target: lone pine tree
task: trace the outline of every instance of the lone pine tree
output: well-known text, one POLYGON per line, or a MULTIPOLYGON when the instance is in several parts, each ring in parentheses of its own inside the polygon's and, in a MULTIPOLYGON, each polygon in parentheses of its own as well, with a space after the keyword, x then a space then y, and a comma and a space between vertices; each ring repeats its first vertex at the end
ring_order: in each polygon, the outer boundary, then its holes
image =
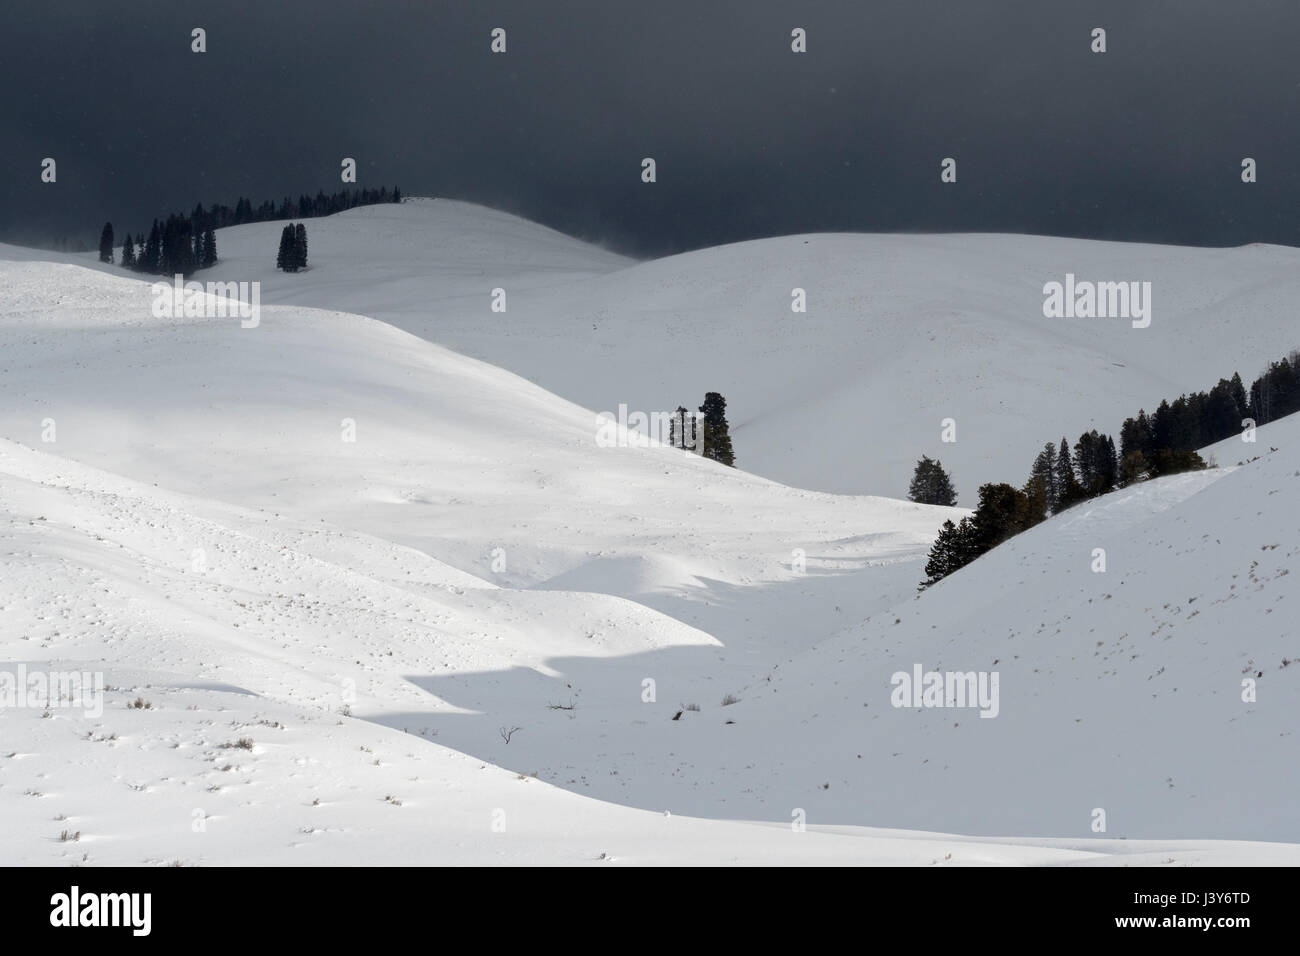
POLYGON ((934 505, 956 506, 957 497, 949 476, 945 471, 939 461, 924 456, 916 464, 913 477, 909 486, 909 499, 918 503, 934 505))

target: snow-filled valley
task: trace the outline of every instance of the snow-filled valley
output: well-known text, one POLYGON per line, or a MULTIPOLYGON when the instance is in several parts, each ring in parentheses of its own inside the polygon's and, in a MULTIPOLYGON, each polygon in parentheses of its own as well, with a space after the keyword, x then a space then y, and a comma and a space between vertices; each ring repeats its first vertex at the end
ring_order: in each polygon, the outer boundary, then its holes
POLYGON ((1041 444, 1092 427, 1114 432, 1125 416, 1239 369, 1247 377, 1294 346, 1295 249, 1198 250, 1014 236, 794 236, 635 263, 499 212, 424 199, 310 220, 311 268, 293 276, 272 269, 277 222, 220 230, 221 263, 197 281, 261 281, 261 320, 154 317, 149 282, 88 258, 0 248, 0 669, 104 674, 103 714, 62 706, 0 709, 0 863, 730 863, 1074 864, 1300 863, 1296 718, 1300 711, 1300 577, 1300 415, 1210 449, 1220 467, 1132 486, 1064 511, 919 594, 925 556, 942 521, 968 512, 902 501, 916 457, 939 453, 967 505, 981 481, 1022 481, 1041 444), (666 447, 599 447, 596 411, 697 404, 707 389, 728 396, 739 470, 666 447), (1152 325, 1044 319, 1041 285, 1064 274, 1157 280, 1152 325), (996 709, 893 706, 893 675, 915 669, 998 674, 996 709), (956 418, 958 442, 939 444, 940 419, 956 418), (809 313, 789 312, 794 286, 807 289, 809 313))

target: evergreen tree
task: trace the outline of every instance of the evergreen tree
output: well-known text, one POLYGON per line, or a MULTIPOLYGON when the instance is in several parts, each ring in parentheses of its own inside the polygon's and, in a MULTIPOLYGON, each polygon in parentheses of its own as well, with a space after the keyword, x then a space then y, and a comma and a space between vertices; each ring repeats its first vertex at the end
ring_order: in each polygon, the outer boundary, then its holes
POLYGON ((1056 474, 1059 484, 1064 485, 1073 474, 1073 465, 1067 441, 1062 436, 1057 454, 1056 474))
POLYGON ((1102 493, 1108 493, 1116 487, 1119 479, 1119 459, 1114 439, 1109 435, 1102 435, 1103 441, 1101 452, 1101 460, 1099 464, 1099 470, 1102 481, 1102 493))
POLYGON ((211 267, 216 265, 218 261, 215 237, 215 231, 210 227, 203 232, 203 248, 201 265, 205 268, 211 267))
POLYGON ((121 264, 124 268, 135 270, 135 258, 133 240, 128 232, 123 241, 123 249, 122 253, 121 264))
POLYGON ((1092 497, 1109 492, 1114 487, 1118 474, 1117 458, 1113 438, 1093 430, 1081 435, 1075 447, 1074 458, 1074 467, 1082 494, 1086 497, 1092 497))
POLYGON ((141 271, 150 274, 160 274, 160 270, 162 246, 161 230, 158 221, 154 220, 145 245, 145 257, 141 264, 141 271))
POLYGON ((1152 442, 1152 449, 1168 448, 1172 447, 1174 430, 1173 412, 1169 403, 1162 400, 1151 420, 1152 442))
POLYGON ((726 465, 734 467, 734 455, 725 413, 726 401, 719 392, 707 392, 704 403, 699 409, 703 416, 704 438, 704 457, 710 458, 726 465))
POLYGON ((1057 457, 1056 476, 1058 492, 1058 511, 1069 507, 1083 500, 1086 496, 1075 475, 1074 467, 1067 440, 1063 437, 1060 443, 1057 457))
POLYGON ((1190 397, 1198 416, 1196 442, 1187 446, 1187 450, 1220 441, 1236 434, 1247 411, 1244 387, 1239 376, 1234 373, 1232 380, 1222 379, 1208 393, 1197 393, 1190 397))
POLYGON ((1091 433, 1083 433, 1074 446, 1073 463, 1078 482, 1086 498, 1096 495, 1096 458, 1095 441, 1097 434, 1094 429, 1091 433))
POLYGON ((1182 395, 1170 405, 1170 441, 1168 447, 1178 450, 1189 450, 1202 446, 1198 410, 1193 399, 1186 395, 1182 395))
POLYGON ((1145 457, 1149 458, 1153 452, 1155 447, 1153 423, 1151 418, 1141 409, 1137 420, 1138 438, 1140 443, 1135 450, 1141 451, 1145 457))
POLYGON ((292 241, 292 229, 291 225, 285 225, 282 230, 276 261, 276 268, 286 271, 293 271, 291 247, 292 241))
POLYGON ((1121 460, 1126 459, 1135 452, 1144 454, 1150 450, 1149 425, 1144 411, 1140 411, 1139 417, 1126 419, 1121 427, 1119 456, 1121 460))
POLYGON ((1053 512, 1058 508, 1060 493, 1058 486, 1055 461, 1056 453, 1055 447, 1049 441, 1035 459, 1031 468, 1030 483, 1036 480, 1041 483, 1045 510, 1053 512))
POLYGON ((973 548, 980 554, 985 553, 1024 529, 1028 510, 1028 502, 1023 492, 1006 483, 989 483, 979 487, 979 502, 971 520, 973 548))
POLYGON ((1021 491, 1023 499, 1023 507, 1019 518, 1020 530, 1025 530, 1045 520, 1048 513, 1046 484, 1042 478, 1036 476, 1030 478, 1021 491))
POLYGON ((306 268, 308 250, 307 237, 304 223, 298 223, 295 229, 294 246, 294 260, 297 269, 301 269, 306 268))
POLYGON ((99 261, 110 264, 113 262, 114 236, 113 228, 111 222, 106 222, 101 233, 99 245, 99 261))
POLYGON ((686 410, 684 406, 678 406, 669 420, 669 445, 676 448, 684 448, 685 422, 686 410))
MULTIPOLYGON (((1232 398, 1240 413, 1245 416, 1248 411, 1248 398, 1239 373, 1234 372, 1229 384, 1229 390, 1232 398)), ((1239 421, 1233 428, 1241 427, 1239 421)))
POLYGON ((944 522, 930 551, 925 569, 926 579, 921 586, 922 590, 961 568, 968 560, 970 551, 971 523, 969 518, 963 518, 957 526, 950 519, 944 522))
POLYGON ((174 275, 176 271, 177 259, 175 246, 176 242, 176 228, 174 214, 161 224, 160 233, 159 262, 159 273, 168 276, 174 275))
POLYGON ((161 235, 160 274, 168 276, 178 274, 187 275, 194 270, 194 250, 190 232, 190 222, 185 216, 171 215, 163 225, 161 235))
POLYGON ((908 495, 911 501, 930 505, 955 506, 957 497, 949 476, 945 471, 939 461, 924 456, 916 464, 908 495))

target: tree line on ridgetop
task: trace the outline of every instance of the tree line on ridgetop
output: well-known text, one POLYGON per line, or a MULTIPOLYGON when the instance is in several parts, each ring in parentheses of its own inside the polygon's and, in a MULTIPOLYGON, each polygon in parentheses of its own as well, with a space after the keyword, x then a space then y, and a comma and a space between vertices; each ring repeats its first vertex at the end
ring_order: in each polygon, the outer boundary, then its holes
MULTIPOLYGON (((1219 381, 1210 391, 1182 395, 1172 403, 1164 400, 1150 416, 1143 410, 1122 423, 1118 450, 1112 437, 1092 430, 1081 435, 1072 450, 1063 436, 1058 446, 1048 442, 1032 463, 1029 479, 1021 488, 1004 482, 981 485, 974 514, 957 522, 945 521, 931 550, 920 590, 932 585, 1013 536, 1082 501, 1152 478, 1208 467, 1196 450, 1242 433, 1242 429, 1257 426, 1300 411, 1300 351, 1295 351, 1271 365, 1246 390, 1239 374, 1219 381)), ((916 465, 908 497, 919 503, 953 506, 957 502, 951 479, 940 463, 925 456, 916 465)))
MULTIPOLYGON (((329 215, 359 206, 401 202, 401 189, 383 187, 376 189, 345 190, 329 195, 320 190, 314 198, 304 194, 295 202, 287 196, 278 204, 270 199, 256 206, 241 196, 233 208, 219 204, 205 208, 200 202, 190 214, 173 214, 161 221, 155 219, 149 233, 127 234, 122 241, 121 265, 136 272, 154 275, 188 275, 195 271, 215 265, 217 261, 215 230, 233 225, 296 218, 304 219, 329 215)), ((101 233, 99 248, 100 261, 111 264, 114 260, 114 232, 111 222, 106 222, 101 233)))

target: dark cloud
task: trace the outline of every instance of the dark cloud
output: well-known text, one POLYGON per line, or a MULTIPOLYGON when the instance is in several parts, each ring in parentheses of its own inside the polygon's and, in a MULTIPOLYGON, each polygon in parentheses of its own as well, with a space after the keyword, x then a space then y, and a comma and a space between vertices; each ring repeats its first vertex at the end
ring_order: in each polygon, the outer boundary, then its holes
POLYGON ((484 202, 628 252, 661 253, 765 235, 818 230, 1015 231, 1194 244, 1293 243, 1296 237, 1300 10, 1294 3, 1203 0, 1054 4, 1033 0, 877 0, 871 3, 754 0, 475 2, 224 0, 219 4, 156 0, 44 0, 0 9, 0 197, 0 240, 21 241, 73 234, 93 243, 105 218, 132 232, 160 214, 244 195, 256 201, 337 187, 340 158, 357 157, 363 183, 484 202), (1259 183, 1243 186, 1238 172, 1244 155, 1259 160, 1259 183), (59 183, 39 183, 39 162, 48 155, 59 161, 59 183), (491 55, 488 34, 497 25, 508 30, 508 54, 491 55), (1107 28, 1109 53, 1092 55, 1088 36, 1095 25, 1107 28), (197 25, 208 30, 208 53, 191 54, 188 33, 197 25), (939 183, 939 160, 958 159, 958 184, 939 183), (809 53, 790 53, 790 29, 807 28, 809 53), (658 183, 639 182, 643 156, 658 160, 658 183))

